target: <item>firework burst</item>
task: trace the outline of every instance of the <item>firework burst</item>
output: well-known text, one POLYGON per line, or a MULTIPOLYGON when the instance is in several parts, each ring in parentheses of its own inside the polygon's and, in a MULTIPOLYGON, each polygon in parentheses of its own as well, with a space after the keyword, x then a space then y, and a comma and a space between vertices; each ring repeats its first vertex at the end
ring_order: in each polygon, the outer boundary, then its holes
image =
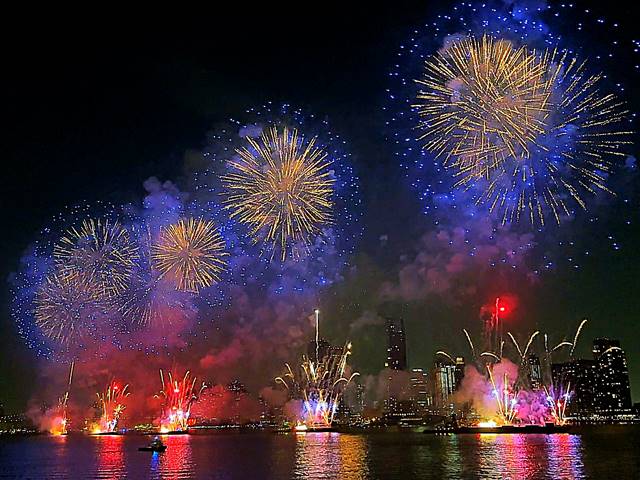
POLYGON ((220 280, 220 276, 226 267, 225 257, 229 254, 225 251, 225 242, 213 221, 189 218, 180 220, 176 223, 162 228, 158 240, 151 246, 151 257, 152 265, 160 274, 160 278, 168 278, 175 282, 176 290, 198 293, 201 289, 209 287, 220 280))
POLYGON ((118 426, 118 422, 126 406, 122 403, 124 399, 129 396, 128 385, 121 387, 115 382, 111 382, 103 393, 96 393, 101 411, 101 416, 98 425, 94 426, 93 433, 112 433, 116 431, 118 426))
POLYGON ((99 294, 107 298, 112 298, 122 293, 127 287, 138 256, 138 247, 131 239, 127 231, 119 222, 101 219, 84 219, 79 227, 72 227, 63 235, 53 248, 53 256, 60 275, 72 279, 84 278, 86 283, 94 285, 99 294))
POLYGON ((36 293, 35 300, 35 323, 46 337, 57 342, 69 344, 73 341, 95 334, 98 329, 98 321, 105 315, 105 309, 96 297, 95 285, 83 277, 79 276, 72 277, 59 275, 54 273, 47 277, 36 293))
POLYGON ((571 390, 571 384, 567 382, 567 385, 560 385, 557 387, 549 387, 551 388, 544 387, 549 412, 555 424, 560 425, 564 425, 567 423, 566 412, 567 407, 570 403, 573 392, 571 390))
POLYGON ((504 373, 501 384, 496 384, 491 366, 487 366, 487 370, 492 388, 493 388, 492 392, 496 401, 496 413, 504 425, 511 425, 515 419, 518 413, 517 392, 514 392, 509 383, 509 379, 507 373, 504 373))
POLYGON ((264 242, 272 252, 272 256, 279 250, 282 261, 289 255, 298 256, 298 247, 306 248, 313 236, 319 234, 324 226, 330 224, 332 218, 334 179, 329 168, 331 163, 325 150, 316 145, 316 138, 306 141, 296 130, 285 127, 281 130, 274 126, 257 139, 246 137, 247 145, 235 150, 239 158, 228 161, 231 172, 221 177, 226 190, 224 203, 231 212, 231 216, 249 228, 250 235, 255 243, 264 242))
POLYGON ((295 375, 289 364, 285 364, 287 369, 285 375, 275 378, 276 382, 284 385, 291 395, 302 396, 303 402, 303 417, 304 425, 308 428, 319 428, 330 427, 344 391, 349 384, 360 373, 354 372, 349 377, 345 376, 348 358, 351 354, 351 343, 347 342, 339 353, 330 347, 321 356, 319 349, 319 312, 317 309, 315 313, 316 323, 316 335, 315 342, 316 348, 315 359, 304 356, 300 369, 299 375, 295 375))
POLYGON ((586 195, 608 190, 605 180, 617 157, 625 155, 631 133, 620 127, 628 113, 614 95, 599 93, 601 76, 587 74, 585 64, 558 50, 537 51, 515 46, 511 42, 484 35, 480 39, 472 36, 456 39, 426 61, 415 108, 420 116, 421 140, 425 149, 435 154, 444 167, 452 171, 455 179, 454 188, 470 192, 476 205, 484 205, 504 223, 518 222, 525 217, 533 224, 545 224, 545 212, 550 212, 557 223, 576 205, 586 210, 586 195))
POLYGON ((190 372, 187 371, 181 381, 174 379, 171 373, 169 372, 166 379, 162 370, 160 370, 160 375, 162 386, 162 390, 155 396, 164 398, 163 412, 161 420, 161 432, 187 431, 190 421, 191 407, 199 398, 202 392, 207 387, 203 381, 200 387, 196 387, 197 377, 190 378, 190 372))

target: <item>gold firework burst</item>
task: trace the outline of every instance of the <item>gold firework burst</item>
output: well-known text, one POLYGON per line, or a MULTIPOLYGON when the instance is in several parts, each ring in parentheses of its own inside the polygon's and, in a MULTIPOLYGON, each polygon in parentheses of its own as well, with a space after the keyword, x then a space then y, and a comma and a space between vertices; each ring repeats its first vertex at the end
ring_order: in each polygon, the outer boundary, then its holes
POLYGON ((159 272, 161 278, 169 278, 173 280, 178 290, 198 293, 201 288, 209 287, 220 279, 220 275, 226 268, 225 258, 228 254, 225 250, 225 243, 214 222, 201 219, 180 219, 177 223, 162 228, 158 240, 151 246, 151 258, 153 267, 159 272))
POLYGON ((499 212, 503 223, 519 220, 525 214, 532 223, 544 223, 544 211, 551 211, 558 224, 562 215, 571 213, 566 199, 572 199, 579 207, 586 208, 584 194, 607 190, 606 177, 612 166, 612 156, 623 156, 631 132, 622 130, 619 125, 627 117, 623 104, 612 95, 599 93, 600 75, 589 76, 585 71, 585 64, 558 50, 537 51, 515 46, 510 42, 485 35, 481 38, 467 37, 454 40, 426 62, 415 107, 421 118, 419 126, 425 149, 434 153, 445 167, 452 169, 457 180, 455 186, 467 190, 481 187, 474 197, 477 204, 489 205, 489 210, 499 212))
POLYGON ((84 219, 80 226, 69 229, 53 248, 54 259, 60 275, 74 279, 82 277, 82 283, 94 284, 97 290, 106 298, 110 298, 120 294, 127 288, 138 256, 138 249, 136 245, 131 239, 127 231, 119 222, 101 219, 84 219))
POLYGON ((331 223, 332 197, 335 181, 329 169, 331 163, 325 150, 316 146, 315 138, 307 141, 295 130, 284 127, 281 131, 275 126, 262 133, 259 139, 247 138, 248 145, 236 150, 238 157, 228 162, 231 172, 221 177, 226 190, 224 203, 234 217, 249 227, 251 237, 255 243, 262 241, 272 250, 272 257, 278 249, 283 261, 288 254, 296 256, 300 247, 307 248, 313 235, 320 233, 323 226, 331 223))
POLYGON ((96 327, 95 321, 104 313, 104 309, 97 298, 98 293, 93 283, 87 281, 86 277, 78 276, 72 277, 54 273, 47 277, 36 293, 35 302, 35 323, 47 337, 58 342, 67 343, 74 339, 81 338, 94 332, 96 327))

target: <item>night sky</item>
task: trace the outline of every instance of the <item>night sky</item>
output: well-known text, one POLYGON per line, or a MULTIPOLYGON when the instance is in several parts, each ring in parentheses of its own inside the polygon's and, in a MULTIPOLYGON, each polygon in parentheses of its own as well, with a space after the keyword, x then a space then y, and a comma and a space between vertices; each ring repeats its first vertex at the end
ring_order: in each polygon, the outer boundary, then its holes
MULTIPOLYGON (((448 9, 448 2, 395 1, 380 6, 358 1, 358 5, 318 4, 315 10, 279 3, 256 7, 243 4, 199 15, 196 21, 173 17, 157 23, 116 18, 102 25, 34 22, 4 60, 9 79, 5 102, 8 148, 2 177, 3 251, 0 268, 3 279, 16 270, 22 252, 57 211, 80 201, 138 202, 144 194, 142 183, 151 176, 181 184, 189 174, 182 161, 187 150, 202 148, 207 130, 238 112, 267 101, 292 103, 329 119, 333 128, 347 141, 363 188, 365 234, 352 261, 359 272, 333 288, 327 302, 336 316, 328 321, 328 336, 350 333, 350 325, 364 310, 377 309, 379 313, 406 317, 410 366, 429 366, 434 351, 442 346, 453 350, 465 348, 459 328, 477 324, 479 307, 506 286, 520 298, 513 329, 524 334, 538 328, 558 337, 571 336, 581 318, 590 318, 577 352, 587 357, 592 337, 601 336, 619 338, 628 357, 633 398, 640 401, 640 344, 636 341, 640 307, 637 273, 640 266, 637 176, 623 194, 635 206, 630 225, 618 227, 615 214, 595 228, 614 228, 621 250, 613 250, 585 228, 575 231, 577 241, 586 241, 591 252, 578 269, 561 268, 540 275, 533 284, 513 285, 504 277, 472 299, 431 298, 381 305, 374 298, 380 284, 397 279, 399 264, 417 255, 419 240, 432 226, 393 160, 393 148, 385 141, 384 106, 389 71, 398 48, 413 28, 448 9), (359 298, 359 309, 351 311, 354 296, 359 298)), ((0 368, 0 402, 11 408, 20 409, 31 395, 36 362, 15 330, 10 313, 10 293, 6 285, 2 292, 0 368)), ((364 337, 360 354, 354 353, 355 367, 372 374, 381 368, 385 346, 382 327, 375 324, 364 337)), ((605 14, 621 23, 621 41, 631 44, 636 28, 631 22, 637 12, 623 8, 605 14)), ((637 111, 640 98, 626 98, 637 111)))

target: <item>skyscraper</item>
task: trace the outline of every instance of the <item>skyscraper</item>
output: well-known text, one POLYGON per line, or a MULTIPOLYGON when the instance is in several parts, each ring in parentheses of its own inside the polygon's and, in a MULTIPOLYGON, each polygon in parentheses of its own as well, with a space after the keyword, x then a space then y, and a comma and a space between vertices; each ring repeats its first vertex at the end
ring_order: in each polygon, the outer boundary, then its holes
POLYGON ((317 344, 315 339, 310 341, 307 348, 307 355, 310 361, 316 363, 324 358, 329 352, 332 346, 325 340, 319 337, 317 344))
POLYGON ((454 387, 454 391, 459 388, 464 377, 464 373, 465 365, 464 357, 456 357, 454 373, 455 382, 454 387))
POLYGON ((387 359, 384 366, 394 370, 407 370, 406 339, 403 319, 396 320, 387 318, 386 321, 386 330, 388 337, 387 359))
POLYGON ((541 388, 542 384, 542 371, 541 366, 540 359, 537 355, 533 354, 528 354, 526 360, 527 372, 529 385, 533 390, 537 390, 541 388))
POLYGON ((437 361, 434 367, 434 396, 436 407, 443 409, 444 408, 448 408, 450 404, 450 397, 456 389, 456 365, 449 363, 437 361))
POLYGON ((628 413, 632 406, 628 371, 625 353, 620 347, 620 341, 604 338, 596 338, 593 343, 593 354, 598 366, 598 387, 596 392, 598 413, 606 415, 612 415, 628 413))
POLYGON ((558 387, 563 384, 564 388, 570 387, 573 392, 571 401, 568 406, 568 410, 573 416, 580 417, 586 417, 595 413, 597 404, 596 393, 598 385, 598 367, 596 362, 592 360, 580 359, 557 364, 552 364, 552 378, 553 384, 558 387))
POLYGON ((423 368, 411 368, 411 398, 415 405, 417 411, 422 413, 429 407, 431 407, 431 399, 428 388, 428 374, 423 368))

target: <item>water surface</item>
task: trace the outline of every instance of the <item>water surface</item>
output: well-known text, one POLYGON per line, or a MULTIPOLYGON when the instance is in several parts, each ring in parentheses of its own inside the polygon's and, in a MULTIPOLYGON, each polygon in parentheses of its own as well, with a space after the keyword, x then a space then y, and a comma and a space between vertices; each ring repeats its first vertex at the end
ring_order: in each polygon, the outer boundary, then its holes
POLYGON ((415 478, 438 479, 480 478, 487 479, 563 479, 614 478, 618 480, 640 478, 640 432, 637 428, 612 432, 596 432, 580 435, 565 434, 549 435, 462 435, 438 436, 408 433, 343 434, 334 433, 277 434, 255 433, 224 433, 172 436, 163 438, 168 447, 165 453, 138 452, 138 447, 147 443, 150 438, 142 436, 100 436, 70 435, 66 437, 51 437, 45 436, 0 438, 0 478, 51 479, 81 478, 96 479, 130 478, 175 479, 395 479, 415 478))

